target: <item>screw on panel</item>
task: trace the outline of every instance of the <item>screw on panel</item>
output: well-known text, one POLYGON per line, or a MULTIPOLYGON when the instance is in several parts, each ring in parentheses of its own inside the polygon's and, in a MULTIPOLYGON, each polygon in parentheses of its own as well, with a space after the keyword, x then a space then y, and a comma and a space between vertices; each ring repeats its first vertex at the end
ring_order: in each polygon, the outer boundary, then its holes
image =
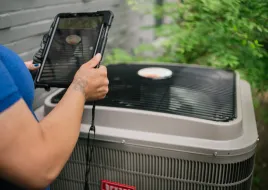
POLYGON ((218 153, 216 152, 214 152, 214 156, 217 156, 218 153))
POLYGON ((122 140, 122 144, 125 144, 125 140, 122 140))

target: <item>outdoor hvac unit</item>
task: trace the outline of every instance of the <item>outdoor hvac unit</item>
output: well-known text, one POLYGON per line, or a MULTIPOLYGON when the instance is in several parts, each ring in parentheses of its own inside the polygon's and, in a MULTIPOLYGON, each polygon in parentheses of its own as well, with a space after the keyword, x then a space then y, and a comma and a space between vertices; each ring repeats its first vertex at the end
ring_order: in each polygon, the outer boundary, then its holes
MULTIPOLYGON (((250 190, 254 166, 254 155, 258 137, 257 132, 250 87, 248 83, 240 79, 238 74, 228 71, 189 66, 175 65, 120 64, 108 66, 108 72, 110 83, 110 91, 107 98, 97 103, 96 112, 96 139, 89 181, 91 190, 107 190, 101 187, 101 181, 105 180, 136 187, 137 190, 250 190), (170 69, 173 73, 171 78, 160 80, 153 80, 140 77, 137 73, 140 69, 148 67, 160 67, 170 69)), ((85 155, 86 151, 86 137, 91 121, 91 107, 89 102, 84 109, 80 138, 68 162, 57 179, 52 185, 51 190, 83 190, 86 165, 85 155)), ((65 93, 61 88, 46 99, 44 107, 35 112, 41 117, 49 113, 57 104, 65 93)), ((110 188, 114 190, 119 190, 119 188, 110 188)))

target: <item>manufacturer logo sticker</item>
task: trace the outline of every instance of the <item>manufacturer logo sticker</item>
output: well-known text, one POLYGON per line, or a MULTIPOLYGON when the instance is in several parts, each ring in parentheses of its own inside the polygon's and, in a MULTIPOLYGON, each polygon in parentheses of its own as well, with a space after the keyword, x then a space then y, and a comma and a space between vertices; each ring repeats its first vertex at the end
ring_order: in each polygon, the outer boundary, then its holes
POLYGON ((101 183, 101 190, 136 190, 136 187, 131 186, 123 184, 112 182, 106 180, 102 180, 101 183))

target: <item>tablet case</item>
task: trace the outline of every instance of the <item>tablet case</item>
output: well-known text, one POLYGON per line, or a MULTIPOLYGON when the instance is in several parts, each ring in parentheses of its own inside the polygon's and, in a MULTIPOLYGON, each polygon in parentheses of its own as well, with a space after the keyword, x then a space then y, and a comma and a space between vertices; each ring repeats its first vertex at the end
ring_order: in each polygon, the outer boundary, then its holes
MULTIPOLYGON (((94 16, 103 15, 103 22, 102 27, 100 30, 98 38, 99 41, 94 48, 95 50, 94 54, 99 53, 104 54, 105 49, 108 38, 108 33, 113 21, 114 15, 111 11, 97 11, 99 12, 83 13, 61 13, 57 15, 54 19, 53 23, 52 23, 48 32, 44 35, 40 45, 40 48, 36 53, 33 58, 33 64, 42 64, 45 54, 48 50, 49 43, 52 36, 52 33, 55 27, 56 22, 57 18, 63 14, 71 15, 82 14, 87 14, 91 16, 94 16)), ((60 80, 54 79, 58 77, 59 77, 60 73, 68 72, 68 66, 64 68, 64 64, 63 66, 62 64, 63 68, 60 68, 60 72, 53 73, 53 77, 54 76, 58 76, 50 79, 48 78, 42 82, 38 82, 37 80, 38 76, 43 76, 42 79, 47 76, 51 75, 52 73, 49 72, 54 72, 55 69, 47 70, 45 71, 46 73, 44 74, 44 70, 40 69, 36 72, 32 72, 32 75, 34 79, 35 84, 35 88, 43 88, 49 91, 51 87, 66 88, 70 85, 72 80, 75 73, 79 68, 77 65, 77 69, 74 69, 75 72, 71 72, 68 76, 69 77, 64 76, 67 80, 64 82, 61 82, 65 80, 60 80)), ((73 64, 75 63, 69 63, 70 64, 68 65, 73 64)), ((45 67, 45 65, 42 66, 45 67)))

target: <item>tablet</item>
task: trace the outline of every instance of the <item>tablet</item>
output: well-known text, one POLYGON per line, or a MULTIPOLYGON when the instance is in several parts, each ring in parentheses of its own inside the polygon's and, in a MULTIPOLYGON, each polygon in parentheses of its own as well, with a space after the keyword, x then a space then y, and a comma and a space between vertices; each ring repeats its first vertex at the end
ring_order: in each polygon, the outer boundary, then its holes
POLYGON ((88 13, 61 13, 56 16, 48 34, 48 38, 44 46, 44 50, 42 54, 42 61, 41 66, 35 78, 35 86, 47 88, 53 87, 66 88, 70 85, 73 80, 75 74, 82 64, 87 62, 98 53, 104 54, 105 49, 108 37, 108 33, 114 17, 112 11, 98 11, 100 12, 88 13))

